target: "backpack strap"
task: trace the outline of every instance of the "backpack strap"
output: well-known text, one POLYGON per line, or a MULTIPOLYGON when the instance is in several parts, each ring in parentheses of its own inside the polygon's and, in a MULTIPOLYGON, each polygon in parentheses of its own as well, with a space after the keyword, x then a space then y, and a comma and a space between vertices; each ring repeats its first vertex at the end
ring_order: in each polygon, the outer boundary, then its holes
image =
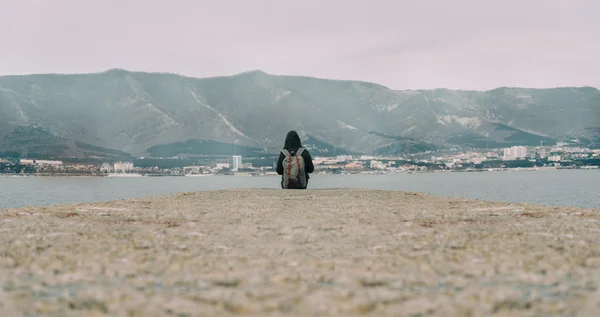
POLYGON ((297 167, 299 172, 301 171, 301 167, 299 158, 300 158, 303 151, 303 149, 301 146, 297 151, 295 155, 297 167))
POLYGON ((285 156, 285 157, 289 157, 287 158, 291 157, 291 155, 288 150, 285 149, 281 151, 285 156))
POLYGON ((298 155, 295 156, 298 169, 299 173, 301 172, 301 167, 299 159, 300 155, 296 154, 298 155))
POLYGON ((289 186, 289 183, 291 179, 291 166, 292 162, 290 154, 287 150, 285 150, 287 154, 288 161, 287 176, 286 186, 289 186))

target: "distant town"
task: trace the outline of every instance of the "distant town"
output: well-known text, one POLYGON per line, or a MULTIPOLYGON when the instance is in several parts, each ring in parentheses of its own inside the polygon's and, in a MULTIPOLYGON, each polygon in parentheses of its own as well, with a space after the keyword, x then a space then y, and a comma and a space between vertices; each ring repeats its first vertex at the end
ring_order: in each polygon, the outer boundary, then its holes
MULTIPOLYGON (((600 149, 592 149, 572 146, 565 143, 560 143, 551 147, 533 147, 517 146, 501 149, 417 153, 398 157, 361 156, 345 155, 313 157, 316 174, 382 174, 428 172, 469 172, 519 170, 564 169, 598 169, 600 165, 600 149)), ((148 176, 173 176, 196 177, 216 175, 257 176, 276 175, 275 166, 277 156, 244 158, 240 154, 227 157, 215 157, 207 159, 195 159, 175 157, 163 158, 148 158, 142 157, 126 161, 104 162, 75 162, 71 160, 26 158, 0 158, 0 174, 18 175, 57 176, 143 177, 148 176)))

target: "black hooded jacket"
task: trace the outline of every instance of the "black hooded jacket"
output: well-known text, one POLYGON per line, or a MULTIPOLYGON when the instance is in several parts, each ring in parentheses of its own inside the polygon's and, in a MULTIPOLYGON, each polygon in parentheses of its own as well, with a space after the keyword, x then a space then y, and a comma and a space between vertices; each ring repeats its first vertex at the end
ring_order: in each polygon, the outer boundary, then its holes
MULTIPOLYGON (((294 131, 290 131, 287 135, 285 141, 283 149, 287 150, 293 155, 297 152, 300 147, 302 147, 300 138, 298 134, 294 131)), ((314 167, 311 156, 307 149, 304 149, 301 155, 303 157, 305 164, 305 170, 306 178, 308 181, 309 175, 307 174, 314 172, 314 167)), ((283 175, 283 162, 285 155, 281 152, 277 163, 276 170, 279 175, 283 175)))

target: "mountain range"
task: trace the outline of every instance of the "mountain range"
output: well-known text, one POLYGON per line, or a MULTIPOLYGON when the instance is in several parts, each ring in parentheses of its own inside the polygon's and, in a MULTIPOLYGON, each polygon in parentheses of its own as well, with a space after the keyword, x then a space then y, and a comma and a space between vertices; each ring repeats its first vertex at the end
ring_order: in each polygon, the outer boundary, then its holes
POLYGON ((590 87, 572 87, 545 89, 535 89, 503 87, 487 91, 437 89, 431 90, 393 90, 381 85, 361 81, 320 79, 308 77, 271 75, 261 71, 252 71, 226 77, 194 78, 165 73, 148 73, 114 69, 105 72, 89 74, 53 74, 0 76, 0 152, 31 156, 36 155, 86 157, 220 155, 240 154, 259 155, 279 152, 287 132, 292 129, 299 132, 306 147, 319 155, 348 153, 381 154, 400 154, 450 148, 495 148, 516 145, 549 145, 565 141, 593 147, 600 147, 600 90, 590 87))

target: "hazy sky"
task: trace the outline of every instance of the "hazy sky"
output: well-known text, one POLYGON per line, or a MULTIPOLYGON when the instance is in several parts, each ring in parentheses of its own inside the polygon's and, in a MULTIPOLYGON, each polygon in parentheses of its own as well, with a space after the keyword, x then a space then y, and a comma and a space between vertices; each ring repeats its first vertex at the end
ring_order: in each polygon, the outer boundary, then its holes
POLYGON ((258 68, 269 73, 303 75, 327 78, 373 81, 395 89, 432 88, 488 89, 503 86, 548 87, 565 86, 600 86, 600 0, 439 0, 435 1, 373 0, 210 0, 0 0, 0 74, 96 72, 116 68, 144 71, 171 72, 198 77, 228 75, 258 68))

